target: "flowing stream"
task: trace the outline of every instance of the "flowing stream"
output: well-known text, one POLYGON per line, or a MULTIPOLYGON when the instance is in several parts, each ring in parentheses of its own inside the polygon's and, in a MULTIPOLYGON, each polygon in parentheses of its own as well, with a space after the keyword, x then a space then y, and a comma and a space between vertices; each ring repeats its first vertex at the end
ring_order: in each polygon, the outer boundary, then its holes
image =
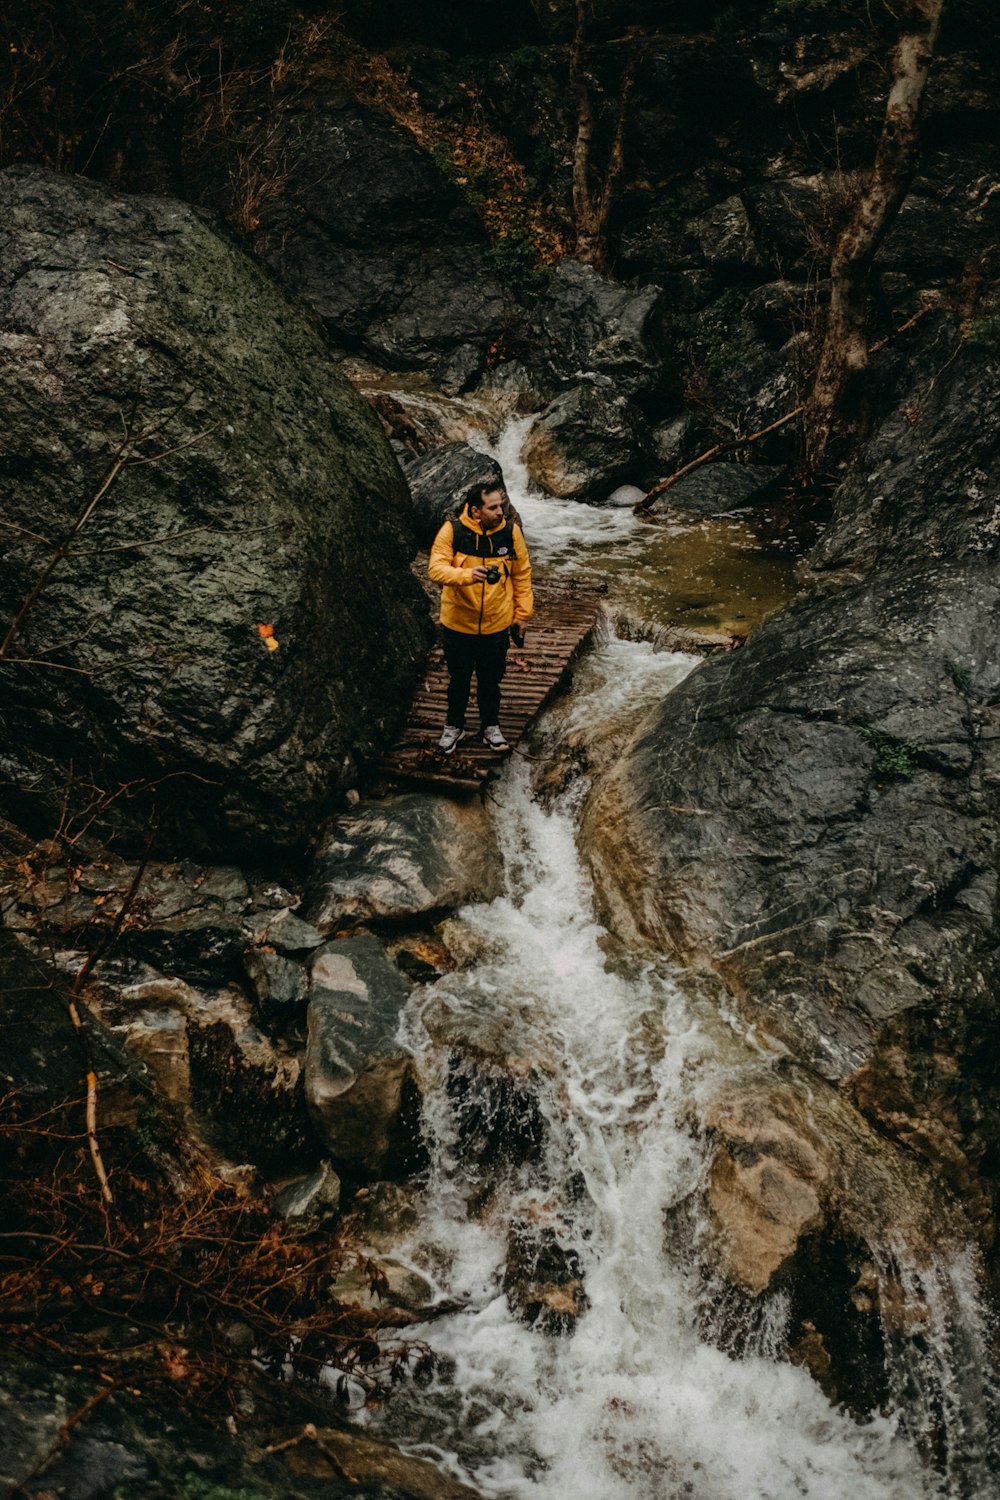
MULTIPOLYGON (((466 956, 459 970, 414 993, 402 1034, 424 1076, 430 1163, 415 1229, 393 1251, 428 1278, 445 1313, 410 1332, 432 1346, 438 1364, 427 1384, 407 1380, 381 1411, 360 1414, 412 1453, 422 1454, 493 1500, 683 1500, 987 1500, 997 1492, 987 1456, 997 1394, 989 1369, 990 1330, 979 1299, 973 1255, 916 1270, 900 1246, 881 1247, 882 1271, 924 1310, 922 1339, 890 1348, 890 1408, 861 1421, 832 1406, 809 1375, 784 1358, 787 1306, 781 1295, 763 1299, 741 1331, 738 1358, 720 1348, 726 1309, 702 1259, 667 1226, 698 1202, 707 1162, 691 1123, 692 1103, 753 1056, 751 1043, 670 964, 655 956, 627 953, 600 924, 577 842, 581 781, 547 804, 533 793, 528 757, 515 756, 501 779, 494 807, 504 860, 505 891, 496 901, 466 908, 453 921, 448 940, 466 956), (563 1267, 568 1324, 523 1321, 507 1270, 513 1246, 527 1239, 563 1267), (501 1141, 521 1124, 523 1139, 505 1154, 501 1141)), ((577 668, 571 695, 549 713, 530 753, 548 761, 573 734, 629 724, 682 680, 697 660, 607 632, 577 668)), ((539 565, 557 572, 615 550, 642 564, 643 541, 629 512, 587 509, 532 497, 522 482, 514 423, 499 451, 539 565)))
MULTIPOLYGON (((984 1398, 978 1373, 956 1367, 956 1358, 984 1358, 988 1340, 969 1265, 937 1272, 939 1323, 925 1368, 898 1367, 898 1411, 862 1423, 832 1408, 808 1375, 781 1359, 785 1307, 779 1297, 765 1304, 740 1359, 729 1357, 705 1337, 705 1290, 696 1267, 670 1246, 664 1225, 699 1185, 705 1163, 686 1121, 690 1101, 744 1055, 745 1044, 681 986, 667 964, 622 954, 594 918, 592 896, 576 847, 576 796, 570 790, 548 811, 532 796, 527 764, 511 765, 496 803, 507 885, 499 900, 460 913, 471 964, 417 994, 406 1017, 405 1034, 426 1076, 432 1163, 416 1232, 399 1252, 431 1279, 438 1297, 459 1309, 416 1330, 436 1351, 440 1369, 428 1387, 407 1384, 379 1419, 409 1451, 429 1456, 488 1496, 538 1500, 801 1500, 911 1500, 937 1494, 991 1496, 988 1478, 957 1460, 942 1479, 920 1464, 916 1445, 950 1400, 956 1445, 966 1416, 984 1398), (551 1333, 518 1320, 502 1287, 511 1226, 540 1226, 576 1257, 587 1303, 572 1333, 551 1333), (480 1163, 474 1145, 497 1106, 488 1062, 455 1087, 455 1037, 466 1037, 472 1053, 524 1069, 543 1121, 541 1152, 521 1164, 480 1163), (973 1347, 953 1348, 955 1317, 973 1347), (905 1400, 915 1425, 909 1437, 901 1422, 905 1400)), ((557 712, 556 734, 603 716, 632 714, 679 682, 693 659, 610 637, 583 663, 571 703, 557 712)), ((928 1275, 914 1292, 927 1301, 928 1275)))

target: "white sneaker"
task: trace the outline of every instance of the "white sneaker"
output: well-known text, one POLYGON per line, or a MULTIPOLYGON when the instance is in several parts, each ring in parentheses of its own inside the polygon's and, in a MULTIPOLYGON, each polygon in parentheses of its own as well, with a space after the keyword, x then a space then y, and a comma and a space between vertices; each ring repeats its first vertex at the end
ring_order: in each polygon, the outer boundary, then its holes
POLYGON ((452 753, 460 741, 465 738, 465 730, 454 726, 446 725, 438 742, 438 749, 445 754, 452 753))
POLYGON ((510 748, 502 731, 497 724, 483 727, 482 734, 482 740, 489 749, 498 752, 506 751, 510 748))

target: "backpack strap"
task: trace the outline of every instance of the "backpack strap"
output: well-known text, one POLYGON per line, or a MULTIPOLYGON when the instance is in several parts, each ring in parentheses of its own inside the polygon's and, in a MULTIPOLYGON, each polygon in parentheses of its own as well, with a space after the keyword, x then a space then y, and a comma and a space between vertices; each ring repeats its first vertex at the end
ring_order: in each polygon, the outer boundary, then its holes
POLYGON ((453 534, 453 551, 469 556, 482 557, 498 557, 512 563, 516 557, 514 541, 514 524, 509 518, 501 529, 488 535, 472 530, 456 515, 450 518, 453 534))

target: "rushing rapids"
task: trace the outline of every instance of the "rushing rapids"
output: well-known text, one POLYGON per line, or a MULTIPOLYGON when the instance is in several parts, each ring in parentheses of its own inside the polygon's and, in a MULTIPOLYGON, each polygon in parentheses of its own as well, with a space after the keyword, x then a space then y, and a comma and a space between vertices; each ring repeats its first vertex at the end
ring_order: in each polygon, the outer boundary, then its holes
MULTIPOLYGON (((978 1261, 971 1250, 920 1261, 903 1242, 872 1246, 883 1301, 904 1313, 883 1323, 888 1403, 862 1419, 830 1404, 808 1373, 789 1360, 786 1293, 734 1301, 702 1252, 709 1226, 689 1221, 708 1171, 705 1141, 692 1124, 698 1104, 751 1057, 766 1067, 772 1062, 677 969, 656 955, 629 953, 602 927, 576 839, 584 781, 572 781, 554 798, 533 788, 529 758, 516 757, 501 783, 497 809, 504 864, 504 895, 461 912, 456 925, 464 966, 413 997, 402 1038, 420 1059, 430 1164, 415 1231, 396 1251, 428 1277, 447 1312, 417 1330, 438 1356, 430 1384, 408 1384, 375 1421, 403 1445, 499 1500, 593 1498, 603 1500, 785 1500, 855 1495, 861 1500, 987 1500, 995 1472, 997 1392, 989 1372, 990 1329, 977 1291, 978 1261), (524 1234, 557 1265, 555 1299, 530 1326, 510 1265, 524 1234), (513 1101, 497 1089, 501 1076, 515 1079, 513 1101), (687 1216, 685 1236, 667 1228, 687 1216)), ((653 551, 684 532, 642 527, 625 511, 548 500, 531 493, 518 460, 525 422, 515 421, 495 446, 542 570, 598 574, 612 557, 612 601, 628 605, 627 580, 658 571, 653 551)), ((611 754, 616 737, 691 672, 698 659, 606 632, 576 674, 572 694, 543 725, 534 760, 548 764, 583 735, 611 754)), ((643 596, 638 611, 652 625, 674 619, 668 578, 650 612, 643 596)))
MULTIPOLYGON (((737 1360, 715 1347, 699 1267, 685 1264, 664 1242, 664 1221, 699 1185, 704 1158, 687 1122, 690 1101, 738 1059, 746 1044, 692 997, 668 965, 621 955, 592 914, 592 896, 574 844, 574 792, 547 811, 533 795, 526 763, 516 763, 502 785, 499 825, 504 833, 505 892, 494 902, 463 910, 460 920, 477 962, 417 995, 406 1020, 406 1036, 426 1072, 431 1165, 417 1232, 401 1252, 431 1278, 440 1298, 461 1308, 420 1330, 439 1357, 439 1374, 428 1389, 411 1386, 392 1402, 386 1420, 395 1438, 496 1497, 733 1500, 852 1496, 875 1500, 991 1494, 989 1476, 969 1456, 992 1405, 981 1359, 988 1342, 970 1261, 904 1272, 904 1283, 928 1308, 928 1357, 917 1365, 908 1346, 894 1370, 895 1409, 860 1422, 830 1406, 808 1375, 784 1360, 784 1298, 765 1302, 737 1360), (533 1063, 530 1087, 545 1122, 540 1155, 495 1177, 463 1149, 469 1117, 491 1110, 489 1080, 457 1097, 450 1085, 454 1039, 459 1034, 533 1063), (511 1223, 544 1224, 579 1267, 585 1296, 573 1335, 556 1335, 518 1321, 502 1288, 511 1223), (922 1464, 921 1454, 942 1425, 946 1475, 922 1464), (445 1013, 448 1043, 434 1041, 445 1013)), ((584 666, 563 729, 599 715, 629 714, 683 678, 694 659, 608 638, 584 666)))
MULTIPOLYGON (((415 996, 405 1026, 428 1082, 427 1132, 432 1161, 417 1232, 401 1252, 432 1279, 441 1300, 461 1307, 420 1330, 439 1357, 439 1373, 429 1388, 411 1386, 391 1403, 386 1421, 397 1440, 474 1482, 486 1496, 565 1500, 577 1494, 612 1500, 736 1500, 853 1494, 865 1500, 909 1500, 937 1494, 987 1496, 990 1478, 975 1460, 993 1400, 980 1363, 987 1336, 970 1260, 919 1271, 886 1245, 885 1264, 928 1309, 927 1357, 917 1360, 906 1344, 893 1370, 894 1408, 862 1423, 831 1407, 807 1373, 784 1360, 784 1299, 764 1300, 733 1359, 713 1342, 711 1295, 700 1268, 667 1242, 664 1222, 698 1189, 704 1156, 688 1122, 691 1101, 738 1061, 745 1047, 664 963, 622 955, 594 917, 592 895, 576 851, 574 791, 546 810, 533 795, 526 764, 512 766, 500 793, 506 891, 496 902, 463 910, 461 920, 475 963, 415 996), (471 1070, 462 1089, 455 1089, 456 1037, 465 1034, 472 1054, 502 1046, 509 1059, 530 1060, 529 1085, 542 1119, 540 1151, 504 1170, 481 1164, 468 1143, 495 1104, 488 1079, 471 1070), (511 1225, 542 1224, 578 1269, 583 1286, 575 1329, 561 1335, 519 1322, 503 1289, 511 1225), (944 1452, 944 1474, 921 1461, 933 1444, 944 1452)), ((694 659, 607 637, 581 671, 573 700, 562 712, 562 732, 599 717, 626 717, 679 682, 694 659)))

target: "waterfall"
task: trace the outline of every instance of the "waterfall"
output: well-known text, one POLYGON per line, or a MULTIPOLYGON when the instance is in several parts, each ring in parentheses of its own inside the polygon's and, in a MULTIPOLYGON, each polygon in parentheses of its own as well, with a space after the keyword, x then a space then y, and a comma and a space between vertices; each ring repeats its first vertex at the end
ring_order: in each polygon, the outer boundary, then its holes
MULTIPOLYGON (((501 1500, 826 1500, 910 1500, 991 1494, 959 1463, 927 1464, 927 1434, 940 1420, 945 1391, 955 1407, 980 1398, 955 1361, 986 1358, 981 1312, 967 1265, 947 1275, 951 1308, 930 1361, 897 1365, 892 1411, 861 1421, 831 1406, 807 1373, 782 1358, 786 1305, 780 1296, 759 1303, 754 1330, 735 1359, 707 1339, 698 1316, 698 1271, 665 1236, 665 1220, 703 1180, 703 1150, 687 1123, 692 1095, 732 1065, 723 1028, 692 998, 666 962, 623 953, 594 917, 592 894, 576 848, 576 801, 573 788, 546 810, 533 795, 524 762, 508 768, 496 804, 507 882, 499 900, 465 909, 458 918, 477 961, 414 995, 403 1026, 425 1080, 431 1165, 416 1232, 398 1251, 432 1280, 438 1298, 458 1308, 414 1331, 436 1350, 439 1370, 427 1387, 407 1383, 377 1419, 398 1441, 501 1500), (538 1228, 578 1282, 572 1332, 559 1334, 518 1319, 503 1284, 512 1226, 538 1228), (525 1129, 521 1152, 483 1162, 478 1155, 503 1113, 492 1059, 500 1058, 516 1082, 512 1121, 525 1129)), ((682 679, 693 659, 608 637, 580 668, 576 693, 562 711, 561 733, 598 716, 631 715, 682 679)), ((940 1284, 909 1270, 915 1297, 944 1300, 940 1284)))

